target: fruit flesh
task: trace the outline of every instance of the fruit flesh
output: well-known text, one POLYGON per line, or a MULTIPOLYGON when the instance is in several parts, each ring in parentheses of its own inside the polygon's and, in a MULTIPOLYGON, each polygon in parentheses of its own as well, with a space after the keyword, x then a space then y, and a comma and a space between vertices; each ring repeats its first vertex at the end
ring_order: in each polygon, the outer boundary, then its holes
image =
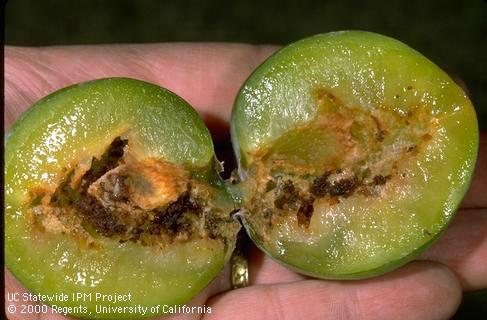
POLYGON ((393 269, 413 258, 439 235, 451 219, 468 186, 475 162, 478 140, 478 129, 473 108, 463 92, 446 74, 418 53, 399 42, 386 37, 364 32, 339 32, 304 39, 281 50, 262 64, 244 84, 237 98, 232 117, 232 135, 248 200, 244 206, 243 222, 256 243, 280 262, 302 273, 323 278, 350 279, 368 277, 393 269))
MULTIPOLYGON (((135 80, 115 78, 94 81, 64 89, 41 100, 18 121, 8 134, 5 153, 6 186, 5 191, 5 250, 7 266, 21 282, 34 292, 43 294, 72 293, 132 294, 132 301, 120 301, 117 306, 176 304, 185 303, 203 288, 219 273, 234 247, 234 239, 238 226, 229 216, 233 204, 214 168, 213 148, 209 133, 200 118, 182 99, 159 87, 135 80)), ((111 316, 94 313, 95 302, 86 302, 90 314, 76 314, 83 317, 106 318, 111 316)), ((79 304, 71 299, 59 305, 74 306, 79 304)), ((122 317, 133 318, 128 312, 122 317)), ((110 317, 121 318, 120 313, 110 317)))

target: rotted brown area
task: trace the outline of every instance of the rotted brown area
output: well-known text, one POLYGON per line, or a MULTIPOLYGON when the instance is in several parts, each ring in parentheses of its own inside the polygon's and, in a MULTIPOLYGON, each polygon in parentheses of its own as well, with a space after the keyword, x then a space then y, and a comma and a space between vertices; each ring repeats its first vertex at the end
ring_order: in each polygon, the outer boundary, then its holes
POLYGON ((97 180, 102 176, 108 171, 116 167, 119 163, 124 153, 124 147, 128 144, 128 140, 124 140, 119 137, 114 139, 100 159, 94 158, 92 160, 91 168, 86 172, 82 178, 81 185, 81 189, 87 190, 89 185, 97 180))
POLYGON ((310 191, 314 196, 318 197, 322 197, 326 195, 329 191, 329 187, 330 187, 329 183, 327 179, 331 173, 332 172, 328 171, 321 176, 314 179, 311 186, 310 191))
POLYGON ((174 202, 170 204, 165 208, 157 209, 154 218, 149 224, 148 231, 151 234, 160 234, 163 232, 173 235, 177 234, 179 232, 190 232, 192 227, 192 221, 189 215, 194 215, 198 216, 201 215, 202 209, 200 205, 191 197, 190 192, 186 191, 174 202))
POLYGON ((100 204, 97 199, 90 195, 81 193, 80 198, 75 204, 78 213, 82 218, 85 221, 101 234, 106 237, 120 236, 126 233, 127 229, 125 225, 119 223, 115 215, 100 204))
MULTIPOLYGON (((307 192, 303 192, 294 186, 292 180, 288 179, 287 180, 277 179, 279 181, 269 180, 268 184, 275 185, 275 192, 274 208, 280 209, 280 213, 288 211, 296 212, 298 223, 299 226, 307 228, 309 225, 314 209, 313 205, 314 197, 307 192)), ((269 209, 264 211, 265 219, 270 222, 267 223, 272 226, 272 216, 275 214, 269 209)))
POLYGON ((297 204, 300 199, 299 195, 293 184, 292 180, 286 180, 279 184, 276 193, 276 197, 274 201, 274 206, 279 209, 287 209, 291 208, 297 204))
POLYGON ((54 226, 63 233, 94 235, 93 231, 102 236, 112 238, 121 242, 130 241, 150 246, 155 245, 162 246, 176 242, 184 241, 197 237, 206 237, 225 241, 229 233, 224 228, 234 221, 228 220, 224 212, 216 208, 209 208, 206 204, 206 200, 198 196, 192 184, 179 169, 170 164, 159 163, 155 160, 145 161, 143 163, 127 164, 124 156, 128 142, 117 137, 99 158, 93 158, 90 166, 82 175, 76 175, 72 169, 49 198, 49 203, 41 203, 37 197, 33 198, 32 206, 40 225, 54 226), (165 178, 168 173, 172 176, 165 178))
POLYGON ((236 223, 233 217, 233 212, 231 212, 227 215, 205 215, 205 223, 207 235, 210 239, 218 239, 226 242, 230 235, 236 234, 240 228, 240 224, 236 223))
POLYGON ((357 187, 358 186, 358 182, 356 177, 352 177, 354 178, 343 179, 336 182, 332 184, 329 191, 331 196, 342 196, 346 197, 350 195, 357 187))
POLYGON ((73 173, 69 174, 66 180, 61 183, 51 199, 51 205, 59 208, 70 207, 75 208, 82 220, 90 225, 101 234, 108 237, 125 233, 127 229, 123 224, 118 223, 117 219, 113 213, 101 205, 96 198, 87 193, 90 185, 101 177, 108 171, 116 167, 119 163, 124 153, 124 148, 129 141, 117 137, 109 146, 105 152, 99 159, 93 157, 90 169, 81 177, 78 187, 75 189, 71 188, 73 173))
MULTIPOLYGON (((316 178, 313 180, 310 188, 310 192, 317 197, 323 197, 327 196, 336 197, 341 197, 346 198, 357 192, 371 196, 371 193, 364 190, 366 188, 381 186, 385 185, 387 181, 391 178, 391 175, 377 175, 367 181, 364 178, 360 178, 361 175, 363 177, 363 173, 359 175, 355 174, 350 177, 337 180, 339 181, 331 182, 327 179, 332 173, 328 171, 321 176, 316 178)), ((331 203, 336 203, 339 201, 335 201, 331 203)))
POLYGON ((313 204, 314 200, 315 199, 311 198, 310 199, 304 200, 300 207, 299 208, 297 214, 298 225, 303 227, 308 228, 310 223, 311 219, 314 209, 313 204))
POLYGON ((325 198, 330 205, 335 205, 347 198, 357 193, 366 196, 373 196, 377 193, 370 190, 381 187, 387 183, 391 176, 377 175, 373 177, 363 178, 363 174, 348 174, 341 178, 336 177, 342 173, 342 169, 333 171, 326 171, 323 175, 316 177, 305 177, 273 178, 267 181, 265 193, 272 194, 273 204, 268 206, 266 201, 261 198, 254 199, 254 203, 259 203, 262 208, 262 217, 268 228, 272 228, 276 221, 290 215, 295 215, 299 226, 305 229, 309 227, 314 211, 314 201, 318 199, 325 198), (298 183, 301 187, 297 187, 298 183))
POLYGON ((282 186, 277 188, 275 192, 275 197, 274 206, 278 209, 296 212, 297 221, 299 226, 306 228, 308 227, 313 214, 314 208, 313 204, 315 199, 326 197, 332 197, 330 203, 339 203, 338 197, 349 197, 360 185, 356 177, 347 178, 341 179, 332 183, 328 179, 332 173, 328 171, 321 176, 314 179, 309 184, 309 189, 304 191, 298 191, 291 180, 286 180, 282 183, 282 186))
POLYGON ((298 225, 304 228, 308 228, 314 212, 314 202, 319 199, 325 199, 321 203, 332 206, 337 205, 351 197, 380 197, 390 181, 400 182, 406 175, 398 169, 402 163, 422 152, 425 144, 430 142, 436 129, 436 119, 421 105, 412 106, 406 111, 397 112, 393 109, 378 105, 373 107, 347 106, 327 88, 320 87, 310 92, 318 110, 313 120, 282 135, 272 145, 256 151, 250 171, 255 178, 258 190, 254 198, 249 201, 249 212, 254 213, 270 228, 291 216, 295 217, 298 225), (306 148, 295 145, 299 143, 306 144, 306 148), (293 145, 285 142, 290 140, 293 145))
POLYGON ((376 185, 384 185, 391 177, 391 175, 384 176, 382 175, 375 175, 373 179, 373 184, 376 185))
POLYGON ((328 171, 321 176, 313 180, 310 188, 310 192, 317 197, 323 197, 327 195, 334 197, 340 196, 347 197, 352 194, 355 190, 360 184, 357 177, 355 176, 348 178, 341 179, 332 183, 328 179, 332 172, 328 171))

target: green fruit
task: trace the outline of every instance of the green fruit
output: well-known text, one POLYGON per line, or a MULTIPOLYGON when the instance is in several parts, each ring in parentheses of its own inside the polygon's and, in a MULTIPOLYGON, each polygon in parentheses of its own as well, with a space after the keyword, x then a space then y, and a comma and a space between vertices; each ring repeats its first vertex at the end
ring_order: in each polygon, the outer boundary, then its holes
POLYGON ((5 255, 7 267, 24 285, 35 293, 50 295, 64 293, 69 295, 68 301, 49 303, 61 307, 85 306, 88 310, 66 309, 70 314, 92 318, 130 319, 143 315, 126 309, 125 313, 109 314, 96 313, 96 305, 116 307, 131 307, 138 305, 149 308, 144 317, 162 313, 162 308, 150 310, 151 306, 184 304, 203 288, 220 272, 233 249, 238 225, 230 216, 234 204, 218 174, 211 137, 203 122, 189 105, 176 95, 158 86, 131 79, 113 78, 82 83, 57 91, 38 102, 18 120, 7 135, 5 150, 5 255), (101 295, 124 295, 130 299, 113 303, 102 301, 101 295), (91 294, 91 300, 75 301, 71 294, 91 294))
POLYGON ((319 35, 304 39, 281 49, 258 67, 241 88, 235 103, 232 118, 232 137, 239 164, 243 202, 242 221, 255 243, 278 261, 301 273, 321 278, 340 279, 354 279, 370 277, 397 268, 415 257, 437 238, 452 218, 468 187, 475 163, 478 145, 478 128, 474 110, 465 93, 439 68, 420 54, 400 42, 384 36, 365 32, 347 31, 319 35))

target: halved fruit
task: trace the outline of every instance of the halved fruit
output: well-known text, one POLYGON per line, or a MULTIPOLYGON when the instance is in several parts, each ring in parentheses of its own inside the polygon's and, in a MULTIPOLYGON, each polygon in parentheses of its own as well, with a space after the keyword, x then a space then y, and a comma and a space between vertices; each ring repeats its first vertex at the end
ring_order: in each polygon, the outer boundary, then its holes
POLYGON ((354 279, 377 275, 400 266, 412 259, 436 239, 451 219, 469 185, 475 163, 478 145, 478 128, 474 110, 465 93, 439 68, 420 54, 400 42, 384 36, 366 32, 349 31, 317 35, 294 43, 280 50, 263 63, 242 86, 235 103, 232 118, 232 137, 238 160, 244 200, 241 214, 243 222, 255 243, 277 260, 301 273, 321 278, 354 279))
POLYGON ((176 95, 158 86, 131 79, 114 78, 93 81, 65 88, 42 99, 18 120, 7 135, 5 150, 5 253, 7 267, 24 285, 35 293, 47 295, 66 293, 70 299, 54 304, 64 307, 84 305, 88 310, 73 309, 72 314, 90 318, 130 318, 154 315, 163 311, 162 307, 151 309, 144 315, 129 312, 110 314, 97 313, 95 305, 119 307, 173 305, 185 303, 203 288, 220 272, 232 251, 239 226, 229 215, 235 207, 218 174, 211 137, 203 122, 189 105, 176 95), (109 303, 96 299, 97 295, 130 295, 130 299, 109 303), (73 298, 72 293, 91 295, 91 300, 78 301, 73 298))

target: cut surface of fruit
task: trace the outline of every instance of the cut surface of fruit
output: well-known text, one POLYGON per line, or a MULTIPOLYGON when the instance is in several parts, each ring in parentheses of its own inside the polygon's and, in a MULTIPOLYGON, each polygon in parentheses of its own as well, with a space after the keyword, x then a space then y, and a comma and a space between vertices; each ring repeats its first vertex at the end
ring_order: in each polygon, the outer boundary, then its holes
MULTIPOLYGON (((185 101, 163 88, 137 80, 113 78, 88 82, 63 89, 39 101, 13 126, 6 141, 5 158, 6 181, 5 248, 7 267, 29 289, 40 294, 77 293, 115 295, 131 295, 131 299, 112 304, 117 307, 172 305, 185 303, 206 286, 220 272, 232 251, 239 226, 230 216, 234 204, 217 173, 210 134, 197 114, 185 101)), ((117 314, 97 313, 96 307, 101 301, 83 301, 89 312, 73 312, 78 316, 92 318, 134 318, 143 315, 129 313, 117 314)), ((71 299, 56 304, 67 307, 79 306, 79 302, 71 299)), ((158 313, 149 313, 142 316, 149 317, 158 313)))
POLYGON ((449 222, 468 187, 475 163, 478 143, 478 130, 474 109, 463 91, 440 69, 414 50, 391 38, 367 32, 349 31, 314 36, 294 43, 280 50, 263 63, 247 80, 237 97, 232 116, 232 139, 239 163, 239 171, 246 200, 242 214, 243 223, 258 246, 282 263, 302 273, 321 278, 351 279, 368 277, 383 273, 407 262, 435 240, 449 222))

